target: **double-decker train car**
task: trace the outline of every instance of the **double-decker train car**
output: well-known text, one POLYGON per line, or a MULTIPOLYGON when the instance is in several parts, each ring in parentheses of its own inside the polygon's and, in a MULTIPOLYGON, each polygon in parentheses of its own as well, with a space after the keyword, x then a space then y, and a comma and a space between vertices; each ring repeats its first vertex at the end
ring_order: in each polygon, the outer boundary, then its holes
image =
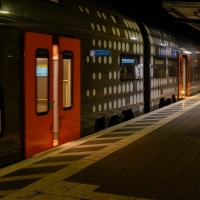
POLYGON ((151 27, 144 25, 146 32, 144 35, 148 37, 147 41, 148 47, 147 53, 150 66, 144 69, 149 70, 145 79, 150 76, 150 80, 147 81, 147 85, 149 85, 148 92, 150 96, 150 104, 146 105, 150 107, 146 110, 151 111, 169 104, 182 99, 187 96, 190 96, 199 93, 199 61, 200 55, 199 48, 199 44, 182 37, 174 34, 170 34, 162 31, 157 28, 151 27))
POLYGON ((1 0, 0 11, 0 44, 1 48, 0 59, 0 167, 4 167, 55 147, 107 128, 164 106, 166 100, 161 106, 161 99, 168 99, 173 101, 180 100, 185 96, 191 95, 200 91, 199 64, 200 57, 198 53, 200 46, 178 36, 170 34, 158 29, 136 21, 107 8, 100 6, 92 1, 80 0, 71 1, 67 0, 20 0, 16 1, 6 0, 1 0))

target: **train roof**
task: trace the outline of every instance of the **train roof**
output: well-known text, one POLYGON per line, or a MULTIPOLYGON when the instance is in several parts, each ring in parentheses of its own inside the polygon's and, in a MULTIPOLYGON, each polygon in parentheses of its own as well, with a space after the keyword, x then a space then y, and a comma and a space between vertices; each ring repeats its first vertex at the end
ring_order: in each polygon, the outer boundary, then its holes
POLYGON ((159 42, 161 46, 169 46, 164 44, 167 43, 174 43, 170 45, 180 50, 180 52, 199 53, 200 51, 200 43, 184 37, 179 35, 176 33, 168 32, 165 30, 160 29, 151 25, 143 24, 144 25, 148 35, 154 38, 156 38, 163 39, 159 42))
MULTIPOLYGON (((138 24, 135 20, 121 14, 109 5, 102 4, 96 0, 72 0, 74 1, 66 0, 19 0, 15 1, 11 0, 1 0, 0 15, 0 21, 1 25, 22 28, 27 30, 61 35, 65 36, 90 38, 95 36, 102 36, 127 40, 134 39, 134 42, 141 41, 143 40, 141 30, 138 24)), ((200 51, 200 45, 185 38, 182 38, 176 34, 167 32, 145 24, 148 34, 154 37, 163 38, 161 39, 179 43, 180 48, 194 48, 196 45, 198 48, 192 51, 200 51)))
POLYGON ((125 35, 120 32, 120 29, 125 29, 129 31, 133 31, 140 32, 140 29, 138 25, 134 20, 124 16, 120 14, 108 7, 101 7, 96 3, 92 1, 88 0, 75 0, 71 1, 67 0, 19 0, 15 1, 11 0, 1 0, 0 21, 1 25, 9 26, 13 26, 30 30, 34 31, 35 30, 55 34, 57 33, 66 35, 66 33, 69 35, 74 35, 78 37, 87 37, 91 34, 93 34, 110 37, 114 37, 128 39, 125 35))

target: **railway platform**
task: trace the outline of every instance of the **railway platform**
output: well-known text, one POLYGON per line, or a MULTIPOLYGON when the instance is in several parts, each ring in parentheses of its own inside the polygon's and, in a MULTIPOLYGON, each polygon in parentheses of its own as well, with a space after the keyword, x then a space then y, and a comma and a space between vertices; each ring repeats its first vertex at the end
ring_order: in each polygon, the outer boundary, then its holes
POLYGON ((85 137, 58 147, 7 167, 0 169, 0 199, 5 200, 109 200, 196 200, 200 199, 200 94, 193 96, 169 105, 149 113, 85 137))

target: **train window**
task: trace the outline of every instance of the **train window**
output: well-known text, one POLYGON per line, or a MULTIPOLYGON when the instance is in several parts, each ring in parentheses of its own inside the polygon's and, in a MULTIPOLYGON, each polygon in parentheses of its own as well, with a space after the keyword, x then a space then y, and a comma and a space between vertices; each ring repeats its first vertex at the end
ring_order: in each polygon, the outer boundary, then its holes
POLYGON ((63 54, 63 58, 62 75, 62 87, 63 95, 62 99, 63 103, 63 109, 67 109, 72 107, 72 67, 73 55, 71 51, 64 51, 63 54))
POLYGON ((161 57, 154 57, 153 73, 153 76, 156 77, 165 77, 166 75, 166 59, 161 57))
POLYGON ((139 62, 139 55, 137 54, 131 54, 121 53, 120 56, 120 81, 129 81, 138 79, 142 78, 142 74, 143 74, 142 70, 143 70, 139 62))
POLYGON ((194 81, 198 81, 199 79, 199 74, 200 76, 199 71, 199 67, 194 67, 194 81))
POLYGON ((36 113, 40 115, 40 114, 44 114, 48 112, 49 108, 49 94, 48 90, 49 90, 48 86, 49 78, 49 53, 47 49, 37 49, 36 54, 36 113))
POLYGON ((177 59, 173 58, 169 58, 168 61, 168 70, 169 76, 177 76, 178 72, 178 63, 177 59))

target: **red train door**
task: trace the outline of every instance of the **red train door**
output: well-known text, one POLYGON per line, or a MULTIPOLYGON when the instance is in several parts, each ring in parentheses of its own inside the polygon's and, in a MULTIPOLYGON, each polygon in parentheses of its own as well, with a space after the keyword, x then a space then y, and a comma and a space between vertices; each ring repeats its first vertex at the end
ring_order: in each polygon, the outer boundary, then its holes
POLYGON ((59 144, 62 144, 80 138, 80 81, 80 41, 77 39, 68 38, 60 37, 59 40, 59 52, 60 50, 59 59, 59 72, 60 76, 59 81, 59 97, 60 101, 59 106, 59 123, 60 121, 59 130, 59 144))
POLYGON ((25 158, 29 157, 46 150, 52 148, 52 119, 53 113, 50 105, 53 99, 52 96, 52 58, 52 37, 53 36, 49 35, 27 32, 25 35, 25 47, 24 70, 24 102, 25 110, 24 108, 25 116, 25 158))
POLYGON ((54 39, 53 52, 53 103, 53 144, 56 145, 63 144, 70 141, 80 138, 80 40, 76 39, 60 37, 54 39))
POLYGON ((187 79, 186 94, 188 96, 190 96, 191 92, 190 94, 191 82, 191 73, 190 58, 191 58, 190 55, 187 55, 187 60, 186 58, 187 63, 186 67, 187 71, 187 75, 186 73, 187 79))
POLYGON ((179 54, 178 65, 178 98, 179 100, 182 99, 184 94, 183 93, 183 55, 181 54, 179 54))
POLYGON ((50 35, 26 32, 25 37, 25 49, 24 72, 24 80, 25 124, 25 154, 26 158, 49 149, 56 145, 61 144, 80 138, 80 41, 76 39, 66 38, 62 37, 58 38, 57 43, 53 45, 54 38, 50 35))
POLYGON ((179 54, 179 58, 178 79, 179 80, 178 83, 178 89, 179 99, 185 98, 183 97, 185 96, 189 96, 190 94, 190 77, 191 79, 190 70, 190 55, 185 55, 179 54))

